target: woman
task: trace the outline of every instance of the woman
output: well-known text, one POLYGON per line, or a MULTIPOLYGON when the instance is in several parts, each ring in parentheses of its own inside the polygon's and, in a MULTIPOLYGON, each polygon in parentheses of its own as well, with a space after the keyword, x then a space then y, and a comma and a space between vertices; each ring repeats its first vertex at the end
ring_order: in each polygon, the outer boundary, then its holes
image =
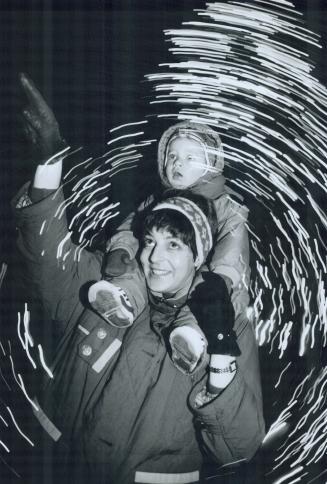
MULTIPOLYGON (((150 304, 128 330, 113 327, 82 303, 81 288, 100 278, 100 261, 92 254, 83 252, 79 261, 70 256, 58 257, 58 245, 65 240, 63 254, 73 253, 74 247, 69 238, 65 218, 53 217, 64 198, 59 189, 62 159, 52 156, 58 148, 58 143, 55 150, 47 153, 53 164, 38 166, 31 191, 23 188, 14 203, 19 231, 18 245, 25 260, 27 272, 53 321, 62 331, 52 370, 55 378, 50 378, 38 400, 35 416, 55 444, 57 454, 55 460, 58 479, 75 477, 80 480, 118 484, 157 482, 180 483, 198 482, 205 455, 209 462, 221 464, 252 457, 262 441, 264 430, 257 352, 252 328, 247 321, 235 328, 237 343, 233 331, 233 310, 221 317, 217 308, 216 328, 203 308, 201 282, 197 287, 198 295, 192 308, 207 339, 210 362, 204 357, 196 374, 190 376, 178 370, 171 360, 167 343, 177 313, 187 302, 190 288, 199 266, 207 257, 212 245, 212 235, 208 217, 208 203, 199 199, 200 207, 189 198, 177 196, 168 198, 151 207, 142 222, 139 238, 141 244, 140 261, 145 275, 150 304), (241 354, 236 358, 227 353, 232 345, 238 345, 241 354)), ((25 79, 30 102, 35 105, 34 115, 40 119, 39 126, 53 115, 36 89, 25 79)), ((222 278, 217 286, 221 294, 229 295, 222 278)), ((37 134, 42 137, 42 128, 37 134)))

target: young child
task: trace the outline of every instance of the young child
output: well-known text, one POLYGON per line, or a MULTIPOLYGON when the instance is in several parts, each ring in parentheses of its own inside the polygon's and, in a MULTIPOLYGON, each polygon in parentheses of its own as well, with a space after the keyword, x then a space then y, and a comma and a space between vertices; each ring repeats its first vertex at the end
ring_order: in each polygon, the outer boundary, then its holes
MULTIPOLYGON (((198 260, 198 269, 208 270, 223 277, 231 294, 236 318, 246 318, 245 311, 249 302, 247 288, 249 280, 249 250, 246 223, 248 211, 236 194, 225 186, 225 179, 223 175, 224 161, 222 144, 219 135, 207 125, 186 121, 172 126, 164 132, 159 142, 158 151, 158 168, 163 190, 170 189, 187 190, 195 194, 201 195, 213 202, 217 220, 217 233, 212 250, 207 260, 198 260)), ((105 267, 105 279, 94 284, 89 291, 89 301, 92 307, 111 324, 122 327, 131 325, 136 317, 141 313, 147 303, 145 282, 135 257, 139 247, 136 239, 133 234, 132 227, 135 214, 130 214, 109 242, 107 260, 105 267)), ((174 328, 170 335, 173 362, 185 373, 194 373, 207 345, 202 343, 204 337, 189 307, 185 306, 177 315, 174 328)), ((213 278, 205 278, 204 284, 208 284, 208 295, 210 295, 213 278)), ((140 211, 154 198, 151 197, 141 205, 140 211)), ((204 279, 200 276, 193 287, 204 279)), ((160 272, 156 276, 160 281, 160 272)))

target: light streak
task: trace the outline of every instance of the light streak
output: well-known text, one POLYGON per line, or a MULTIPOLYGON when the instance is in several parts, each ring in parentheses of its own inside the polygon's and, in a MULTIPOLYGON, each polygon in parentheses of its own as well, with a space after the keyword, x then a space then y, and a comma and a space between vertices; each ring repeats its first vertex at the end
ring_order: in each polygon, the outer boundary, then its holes
POLYGON ((5 465, 16 477, 20 478, 23 477, 14 470, 16 469, 14 469, 10 466, 8 464, 2 457, 0 454, 0 459, 5 465))
POLYGON ((3 261, 1 265, 0 278, 0 288, 1 288, 7 271, 8 265, 4 262, 3 261))
POLYGON ((11 391, 11 387, 10 386, 6 380, 2 372, 1 367, 0 369, 0 375, 3 380, 9 391, 11 391))
POLYGON ((46 220, 44 220, 41 226, 41 228, 39 234, 42 235, 46 224, 46 220))
POLYGON ((8 424, 4 418, 0 415, 0 419, 2 420, 6 427, 8 427, 8 424))
POLYGON ((101 224, 101 228, 103 228, 110 219, 117 216, 119 213, 118 211, 109 215, 103 220, 101 224))
POLYGON ((280 341, 278 347, 280 351, 279 359, 281 359, 287 347, 289 339, 291 334, 291 330, 293 325, 293 321, 289 321, 283 328, 280 335, 280 341))
POLYGON ((303 473, 300 477, 299 475, 299 477, 288 482, 288 484, 294 484, 301 481, 304 476, 308 475, 308 472, 303 473))
POLYGON ((143 124, 145 124, 149 122, 146 120, 142 120, 142 121, 130 123, 128 123, 115 127, 111 129, 110 130, 111 133, 115 131, 119 130, 126 127, 138 125, 143 124))
POLYGON ((140 131, 142 132, 139 132, 131 134, 123 135, 107 142, 108 145, 110 145, 119 141, 126 138, 130 137, 134 137, 144 135, 144 132, 140 131))
POLYGON ((59 259, 62 256, 63 248, 66 242, 69 241, 72 235, 72 233, 73 232, 69 231, 67 233, 60 243, 58 244, 57 253, 56 257, 59 259))
POLYGON ((85 248, 89 245, 89 241, 88 240, 84 240, 82 244, 76 247, 76 248, 74 252, 74 261, 75 261, 79 262, 80 260, 81 254, 84 248, 85 248))
POLYGON ((33 359, 30 354, 29 349, 29 345, 34 346, 34 343, 31 335, 29 331, 30 313, 27 308, 27 304, 25 302, 24 309, 23 321, 24 323, 24 341, 21 334, 21 317, 20 312, 18 312, 17 331, 18 336, 22 346, 25 351, 26 354, 34 369, 36 369, 36 365, 33 359))
MULTIPOLYGON (((92 158, 89 158, 83 161, 78 164, 74 165, 63 177, 64 180, 68 178, 73 171, 79 168, 88 162, 92 160, 92 158)), ((81 147, 74 152, 74 153, 82 149, 81 147)))
POLYGON ((4 356, 6 356, 6 353, 2 344, 0 340, 0 346, 4 356))
MULTIPOLYGON (((105 164, 110 164, 110 167, 117 166, 115 165, 119 164, 122 157, 123 155, 123 159, 128 155, 135 155, 136 151, 135 149, 130 149, 138 146, 138 144, 131 144, 129 145, 124 147, 116 148, 115 150, 111 150, 111 152, 116 151, 119 149, 119 152, 113 156, 109 157, 105 162, 105 164), (126 153, 127 149, 131 150, 126 153)), ((111 173, 113 169, 109 168, 106 173, 111 173)))
POLYGON ((279 268, 281 267, 281 263, 280 262, 277 258, 275 254, 274 255, 273 246, 272 247, 271 242, 269 245, 271 253, 277 264, 279 268))
POLYGON ((31 335, 29 330, 30 316, 30 312, 27 308, 27 304, 25 302, 24 309, 24 314, 23 319, 25 332, 25 336, 27 340, 29 345, 32 347, 34 346, 34 343, 31 335))
POLYGON ((269 353, 270 355, 273 351, 273 347, 274 343, 277 338, 279 334, 279 330, 278 329, 275 333, 275 334, 272 339, 271 342, 269 353))
POLYGON ((18 378, 20 383, 19 384, 20 387, 24 394, 26 398, 29 402, 35 409, 37 412, 38 410, 38 408, 31 398, 28 396, 25 385, 24 384, 23 380, 20 374, 18 374, 18 378))
POLYGON ((279 378, 277 382, 274 387, 275 388, 277 388, 279 385, 281 381, 282 377, 284 373, 289 367, 292 363, 293 362, 289 362, 286 366, 282 371, 280 374, 279 378))
POLYGON ((117 174, 122 172, 125 171, 129 170, 134 169, 136 168, 135 164, 134 166, 128 166, 124 168, 118 169, 113 173, 113 175, 117 175, 117 174))
POLYGON ((77 191, 88 179, 92 179, 92 177, 93 177, 100 174, 100 173, 97 169, 96 171, 92 173, 85 176, 76 183, 72 189, 73 192, 77 191))
POLYGON ((315 328, 318 321, 318 315, 316 315, 314 321, 313 325, 312 323, 311 332, 311 349, 314 348, 315 340, 315 328))
POLYGON ((288 428, 288 424, 287 426, 286 422, 281 422, 281 423, 275 426, 270 428, 263 440, 262 443, 262 444, 266 444, 271 440, 272 440, 274 436, 281 434, 288 428))
POLYGON ((309 480, 307 484, 312 484, 314 482, 324 474, 327 473, 327 469, 325 469, 325 470, 320 473, 320 474, 316 476, 312 479, 310 481, 309 480))
POLYGON ((42 346, 39 343, 38 345, 39 355, 41 363, 44 369, 47 373, 49 376, 49 377, 53 379, 53 374, 49 367, 47 365, 44 358, 44 354, 42 346))
POLYGON ((120 155, 120 158, 111 163, 112 169, 112 174, 109 176, 115 176, 113 175, 117 172, 113 169, 120 167, 124 165, 131 165, 130 168, 131 168, 135 166, 135 162, 143 157, 143 155, 139 153, 134 154, 131 156, 127 156, 128 154, 124 153, 125 157, 120 155))
POLYGON ((20 341, 24 350, 25 350, 25 344, 21 334, 20 328, 21 326, 21 317, 20 312, 18 312, 17 323, 17 333, 20 341))
POLYGON ((25 332, 25 352, 34 369, 36 369, 36 365, 30 353, 29 348, 29 342, 26 331, 25 332))
POLYGON ((17 378, 14 366, 14 363, 11 355, 9 355, 10 363, 11 363, 11 367, 14 378, 18 385, 19 385, 19 380, 17 378))
POLYGON ((90 201, 91 198, 99 191, 106 189, 106 188, 111 186, 111 182, 107 183, 106 185, 102 186, 101 186, 95 190, 89 195, 88 196, 86 199, 87 202, 90 201))
POLYGON ((314 243, 318 257, 323 268, 325 275, 327 272, 327 270, 326 265, 323 260, 320 254, 317 241, 314 237, 314 243))
MULTIPOLYGON (((89 206, 88 205, 84 207, 83 207, 78 213, 73 216, 70 223, 68 227, 70 231, 72 229, 73 225, 74 224, 76 219, 82 214, 88 210, 89 206)), ((69 238, 72 234, 72 232, 69 232, 69 238)), ((67 234, 66 237, 64 238, 67 238, 67 234)))
POLYGON ((306 382, 310 379, 313 373, 314 369, 311 369, 310 373, 307 375, 305 377, 301 383, 298 386, 295 390, 293 395, 290 401, 289 400, 289 404, 293 401, 294 401, 296 396, 300 395, 306 382))
POLYGON ((68 207, 73 204, 75 203, 75 202, 78 198, 80 194, 79 193, 75 193, 73 192, 70 197, 69 197, 66 199, 59 205, 54 217, 56 217, 60 220, 68 207))
POLYGON ((0 444, 9 454, 10 451, 8 447, 0 440, 0 444))
MULTIPOLYGON (((53 160, 58 157, 58 159, 62 155, 66 153, 70 150, 70 147, 68 146, 66 147, 52 156, 48 159, 47 160, 45 164, 46 165, 50 164, 52 160, 53 160)), ((62 157, 61 159, 63 159, 62 157)), ((59 159, 58 160, 59 162, 59 159)))
POLYGON ((105 196, 100 200, 96 202, 93 203, 89 208, 86 213, 86 216, 89 216, 92 211, 93 213, 94 208, 101 204, 102 204, 108 200, 108 196, 105 196))
MULTIPOLYGON (((84 235, 85 237, 86 232, 87 232, 92 229, 94 229, 96 222, 97 221, 93 220, 87 226, 81 233, 79 239, 79 243, 85 242, 84 235)), ((87 240, 86 241, 87 243, 87 240)))
POLYGON ((17 430, 22 437, 33 447, 34 447, 34 443, 28 438, 26 434, 24 434, 18 425, 16 421, 12 412, 8 406, 6 406, 6 408, 11 417, 12 420, 17 430))

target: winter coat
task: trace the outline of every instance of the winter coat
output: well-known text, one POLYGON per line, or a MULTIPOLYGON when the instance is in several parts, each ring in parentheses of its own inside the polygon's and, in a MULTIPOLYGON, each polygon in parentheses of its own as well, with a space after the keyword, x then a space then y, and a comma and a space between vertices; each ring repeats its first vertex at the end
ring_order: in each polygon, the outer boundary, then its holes
MULTIPOLYGON (((96 255, 79 249, 70 241, 65 217, 57 207, 64 202, 61 190, 30 206, 15 210, 18 230, 18 247, 24 259, 24 270, 34 289, 42 300, 52 324, 59 328, 61 335, 52 367, 53 378, 48 377, 43 391, 37 397, 39 408, 34 414, 47 433, 56 444, 59 474, 75 477, 79 482, 126 484, 134 482, 197 482, 204 458, 219 465, 242 459, 250 459, 259 447, 264 435, 261 392, 256 343, 250 323, 240 317, 235 327, 242 354, 237 360, 238 370, 232 382, 216 397, 203 406, 198 407, 194 401, 205 385, 207 377, 205 368, 194 376, 187 376, 177 370, 170 359, 167 342, 169 327, 183 301, 150 299, 150 304, 127 331, 112 327, 88 308, 83 301, 83 291, 92 282, 99 279, 101 262, 96 255), (65 465, 63 455, 70 456, 65 465)), ((21 192, 13 203, 16 208, 21 192)))

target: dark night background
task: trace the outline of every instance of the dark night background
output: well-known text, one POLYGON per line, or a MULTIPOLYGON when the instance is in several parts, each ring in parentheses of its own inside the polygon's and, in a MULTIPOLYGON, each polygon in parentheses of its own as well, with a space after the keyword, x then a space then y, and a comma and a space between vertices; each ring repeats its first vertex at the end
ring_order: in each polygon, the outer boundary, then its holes
MULTIPOLYGON (((172 60, 163 33, 163 29, 178 28, 183 21, 194 19, 193 8, 206 8, 205 0, 133 0, 46 1, 0 1, 0 155, 1 159, 0 192, 0 264, 4 261, 9 262, 8 283, 4 285, 6 310, 0 311, 0 316, 9 313, 17 298, 16 285, 11 282, 14 278, 13 261, 15 233, 9 209, 9 201, 21 185, 30 178, 34 170, 17 118, 21 104, 17 78, 19 72, 24 71, 33 79, 54 111, 63 134, 71 146, 83 146, 92 153, 102 153, 109 138, 109 130, 118 125, 142 120, 146 116, 153 113, 148 102, 153 99, 152 86, 144 78, 144 74, 156 73, 158 64, 172 60)), ((132 206, 144 198, 146 192, 152 191, 156 172, 155 159, 145 159, 139 169, 115 178, 112 189, 112 200, 121 202, 122 214, 129 212, 132 206)), ((327 4, 325 0, 294 1, 296 8, 303 12, 308 28, 322 36, 321 42, 324 47, 319 51, 313 49, 308 53, 317 65, 316 75, 326 86, 327 82, 327 62, 326 58, 327 30, 326 20, 327 4)), ((159 137, 163 127, 157 129, 154 120, 152 138, 159 137)))
MULTIPOLYGON (((143 79, 145 74, 156 72, 158 64, 171 60, 168 50, 169 45, 166 41, 162 31, 169 28, 179 28, 181 22, 195 18, 193 8, 205 8, 205 0, 118 0, 69 1, 49 1, 37 2, 32 0, 27 2, 0 2, 1 39, 0 44, 0 98, 1 102, 0 119, 0 148, 2 168, 1 201, 1 212, 7 214, 7 202, 21 184, 28 179, 33 169, 26 153, 26 146, 16 118, 20 105, 17 76, 20 71, 26 71, 35 82, 56 114, 63 134, 72 146, 85 146, 93 153, 103 150, 110 129, 121 124, 140 120, 152 112, 149 102, 153 97, 151 85, 143 79)), ((322 36, 322 44, 326 45, 327 26, 325 21, 326 1, 296 1, 295 5, 303 12, 309 28, 322 36)), ((123 183, 127 203, 139 194, 138 183, 147 190, 151 186, 155 164, 151 162, 139 177, 139 172, 133 172, 132 178, 125 176, 123 182, 117 180, 113 189, 113 199, 121 197, 120 183, 123 183)), ((309 53, 319 66, 316 75, 324 82, 327 76, 326 50, 313 49, 309 53)), ((159 131, 150 135, 159 137, 159 131)))

